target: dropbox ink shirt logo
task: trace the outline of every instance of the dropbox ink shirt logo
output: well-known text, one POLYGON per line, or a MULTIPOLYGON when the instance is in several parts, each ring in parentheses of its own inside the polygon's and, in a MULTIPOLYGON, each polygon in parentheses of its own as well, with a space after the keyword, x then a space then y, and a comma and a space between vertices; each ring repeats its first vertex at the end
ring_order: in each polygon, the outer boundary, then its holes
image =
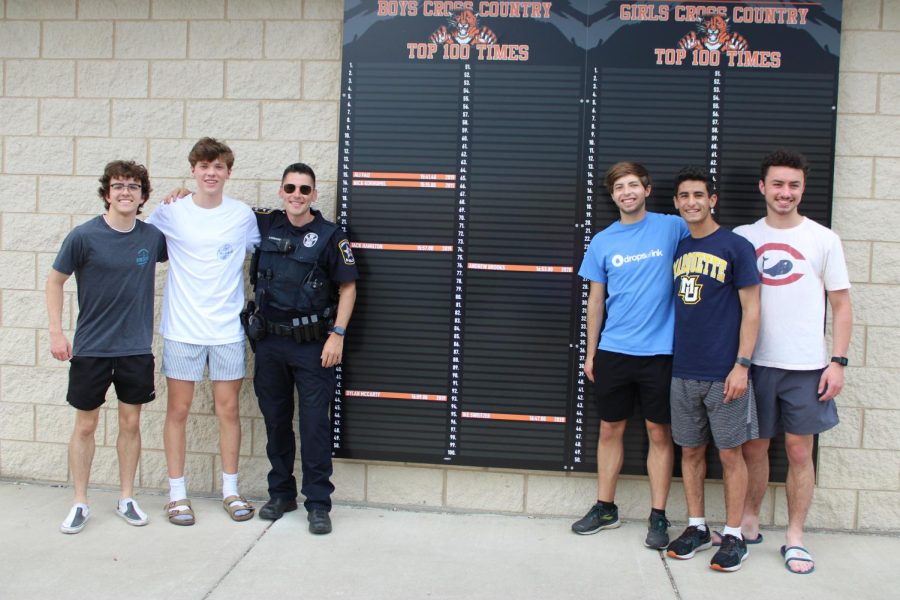
POLYGON ((656 257, 662 257, 663 253, 661 249, 655 249, 650 251, 636 254, 628 255, 615 254, 610 258, 612 266, 617 268, 629 263, 637 262, 656 257))
POLYGON ((136 264, 140 267, 142 267, 149 263, 150 255, 149 251, 146 249, 140 249, 137 254, 136 260, 136 264))
POLYGON ((219 259, 224 261, 228 259, 234 252, 233 248, 230 243, 226 243, 218 248, 217 254, 219 259))

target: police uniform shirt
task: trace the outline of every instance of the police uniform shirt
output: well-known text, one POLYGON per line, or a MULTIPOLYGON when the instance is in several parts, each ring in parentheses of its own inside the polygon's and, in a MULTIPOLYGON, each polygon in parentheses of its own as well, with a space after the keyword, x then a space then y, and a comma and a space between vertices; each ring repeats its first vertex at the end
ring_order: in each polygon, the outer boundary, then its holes
MULTIPOLYGON (((318 265, 337 288, 342 284, 360 279, 347 234, 338 226, 331 235, 317 261, 318 265)), ((291 224, 284 210, 254 210, 262 237, 273 234, 279 228, 293 239, 303 240, 323 223, 328 223, 319 211, 312 209, 313 221, 301 227, 296 227, 291 224)), ((285 314, 281 311, 274 311, 263 306, 260 310, 266 318, 277 320, 287 320, 299 315, 295 314, 285 314)))

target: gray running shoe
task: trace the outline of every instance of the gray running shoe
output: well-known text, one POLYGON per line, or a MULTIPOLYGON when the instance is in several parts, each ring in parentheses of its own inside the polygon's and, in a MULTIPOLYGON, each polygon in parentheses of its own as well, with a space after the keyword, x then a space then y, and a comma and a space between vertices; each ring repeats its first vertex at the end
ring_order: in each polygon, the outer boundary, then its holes
POLYGON ((605 529, 617 528, 621 524, 618 518, 617 506, 610 510, 604 509, 599 502, 593 506, 583 518, 575 522, 571 527, 573 532, 580 535, 588 535, 593 534, 605 529))
POLYGON ((669 543, 669 538, 667 530, 670 525, 669 521, 664 517, 652 513, 649 519, 648 533, 644 543, 646 547, 658 550, 666 548, 669 543))

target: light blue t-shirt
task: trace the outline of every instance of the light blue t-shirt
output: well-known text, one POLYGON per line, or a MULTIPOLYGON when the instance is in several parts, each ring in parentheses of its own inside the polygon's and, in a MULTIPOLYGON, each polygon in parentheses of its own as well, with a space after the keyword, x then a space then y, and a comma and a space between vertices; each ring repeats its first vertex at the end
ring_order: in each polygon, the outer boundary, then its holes
POLYGON ((688 236, 689 231, 683 219, 677 216, 647 212, 645 217, 637 223, 625 225, 617 221, 593 237, 579 271, 579 275, 588 280, 605 284, 608 295, 606 302, 606 322, 602 331, 598 348, 607 351, 642 356, 673 354, 674 314, 672 268, 675 252, 680 240, 688 236))

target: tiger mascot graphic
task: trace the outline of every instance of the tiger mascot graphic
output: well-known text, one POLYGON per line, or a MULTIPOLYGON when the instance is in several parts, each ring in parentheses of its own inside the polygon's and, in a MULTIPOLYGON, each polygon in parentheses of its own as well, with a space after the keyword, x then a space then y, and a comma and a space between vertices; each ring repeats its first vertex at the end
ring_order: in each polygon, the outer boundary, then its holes
POLYGON ((448 19, 448 26, 441 26, 430 37, 431 42, 439 44, 449 44, 453 43, 465 45, 472 44, 492 44, 496 42, 497 36, 493 31, 485 26, 479 26, 477 16, 470 10, 461 10, 448 19))
POLYGON ((679 41, 678 46, 686 50, 691 50, 703 47, 711 51, 742 51, 748 49, 748 42, 743 36, 735 32, 728 32, 729 19, 718 15, 707 18, 697 20, 697 32, 690 32, 679 41))

